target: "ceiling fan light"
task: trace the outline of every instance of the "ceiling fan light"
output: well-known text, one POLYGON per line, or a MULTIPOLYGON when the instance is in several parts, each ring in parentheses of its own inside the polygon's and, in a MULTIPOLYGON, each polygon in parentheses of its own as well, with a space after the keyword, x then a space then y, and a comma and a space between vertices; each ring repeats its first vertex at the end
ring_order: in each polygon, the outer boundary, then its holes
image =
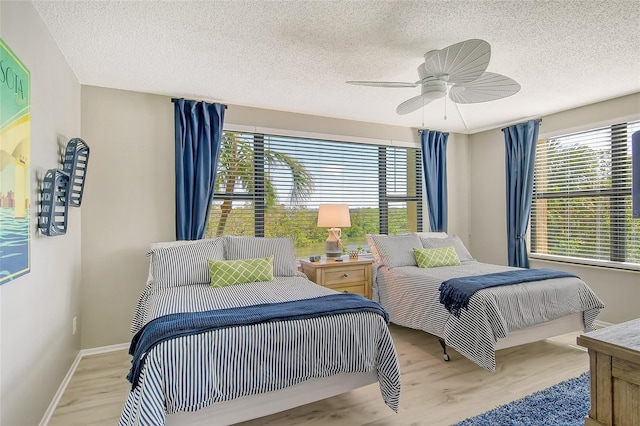
POLYGON ((441 98, 446 95, 446 83, 442 81, 438 80, 433 80, 422 84, 421 95, 423 99, 433 100, 441 98))
POLYGON ((427 102, 431 102, 431 101, 443 98, 446 94, 443 92, 427 92, 429 93, 422 94, 421 97, 427 102))

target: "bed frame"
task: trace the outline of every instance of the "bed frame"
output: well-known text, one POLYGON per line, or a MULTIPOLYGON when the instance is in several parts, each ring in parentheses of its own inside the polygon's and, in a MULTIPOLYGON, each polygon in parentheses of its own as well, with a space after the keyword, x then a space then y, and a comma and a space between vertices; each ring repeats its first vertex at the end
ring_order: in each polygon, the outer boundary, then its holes
POLYGON ((313 379, 276 391, 238 398, 233 400, 216 403, 195 412, 184 412, 167 415, 166 426, 219 426, 233 424, 265 416, 324 399, 378 382, 376 370, 363 373, 343 373, 328 377, 313 379))
MULTIPOLYGON (((578 312, 561 318, 518 330, 510 331, 506 337, 498 340, 495 346, 495 350, 499 350, 534 342, 559 335, 577 331, 585 331, 583 312, 578 312)), ((438 337, 443 350, 443 357, 445 361, 449 361, 449 356, 446 350, 446 346, 442 337, 438 337)))
POLYGON ((495 349, 498 350, 543 340, 550 337, 554 337, 559 335, 577 331, 584 331, 583 312, 578 312, 568 316, 530 327, 519 330, 512 331, 504 338, 497 341, 495 349))

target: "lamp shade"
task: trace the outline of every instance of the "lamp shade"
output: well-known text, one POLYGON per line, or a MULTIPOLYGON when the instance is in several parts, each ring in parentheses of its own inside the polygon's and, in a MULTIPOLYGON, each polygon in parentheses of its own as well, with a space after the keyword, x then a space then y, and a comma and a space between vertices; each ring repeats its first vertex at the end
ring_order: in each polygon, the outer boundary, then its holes
POLYGON ((351 227, 349 208, 347 204, 324 204, 319 206, 317 227, 323 227, 334 228, 347 227, 351 227))

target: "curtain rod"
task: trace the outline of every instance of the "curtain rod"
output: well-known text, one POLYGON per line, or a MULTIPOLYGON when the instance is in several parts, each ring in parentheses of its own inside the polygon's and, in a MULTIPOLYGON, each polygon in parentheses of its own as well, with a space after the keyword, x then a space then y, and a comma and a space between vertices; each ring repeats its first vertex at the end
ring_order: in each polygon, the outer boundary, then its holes
MULTIPOLYGON (((171 102, 173 102, 173 103, 178 100, 186 100, 183 98, 171 98, 171 102)), ((229 107, 225 104, 220 104, 226 109, 229 107)), ((211 103, 206 101, 201 101, 193 100, 196 102, 202 102, 211 103)))
POLYGON ((425 129, 418 129, 418 134, 419 134, 424 131, 429 131, 442 133, 444 134, 445 132, 448 136, 449 132, 447 132, 436 130, 429 129, 423 128, 425 129))
MULTIPOLYGON (((509 125, 506 126, 501 129, 501 131, 504 131, 506 128, 511 126, 512 125, 514 125, 528 122, 529 121, 533 121, 533 118, 532 120, 528 120, 524 122, 518 123, 514 123, 510 125, 509 125)), ((542 119, 540 118, 538 119, 537 120, 539 124, 542 122, 542 119)))
MULTIPOLYGON (((419 135, 422 131, 427 130, 433 131, 437 131, 438 130, 422 129, 418 129, 418 133, 419 135)), ((515 123, 508 125, 502 128, 501 127, 501 131, 503 131, 508 127, 511 125, 517 124, 519 123, 515 123)), ((542 121, 542 119, 540 118, 536 120, 539 122, 537 123, 541 123, 542 121)), ((528 120, 524 122, 527 122, 532 120, 528 120)), ((444 133, 446 132, 442 132, 440 133, 444 133)))

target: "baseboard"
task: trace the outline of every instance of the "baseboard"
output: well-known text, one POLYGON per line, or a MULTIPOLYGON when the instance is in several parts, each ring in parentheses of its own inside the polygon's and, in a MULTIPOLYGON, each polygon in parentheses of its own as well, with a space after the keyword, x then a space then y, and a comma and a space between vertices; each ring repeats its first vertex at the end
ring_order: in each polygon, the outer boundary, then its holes
POLYGON ((100 347, 80 350, 77 355, 68 371, 58 389, 38 426, 46 426, 49 422, 59 402, 74 374, 82 358, 84 357, 112 352, 129 348, 130 344, 126 343, 100 347))
POLYGON ((594 320, 594 325, 596 329, 598 329, 608 327, 614 325, 613 323, 606 322, 598 320, 594 320))
POLYGON ((81 350, 80 353, 82 357, 101 354, 117 351, 125 349, 128 350, 130 346, 130 343, 122 343, 120 344, 112 345, 94 348, 86 349, 81 350))
POLYGON ((65 390, 73 376, 73 375, 79 364, 82 357, 82 351, 79 351, 70 368, 64 378, 45 413, 39 425, 40 426, 46 426, 50 420, 65 390))

